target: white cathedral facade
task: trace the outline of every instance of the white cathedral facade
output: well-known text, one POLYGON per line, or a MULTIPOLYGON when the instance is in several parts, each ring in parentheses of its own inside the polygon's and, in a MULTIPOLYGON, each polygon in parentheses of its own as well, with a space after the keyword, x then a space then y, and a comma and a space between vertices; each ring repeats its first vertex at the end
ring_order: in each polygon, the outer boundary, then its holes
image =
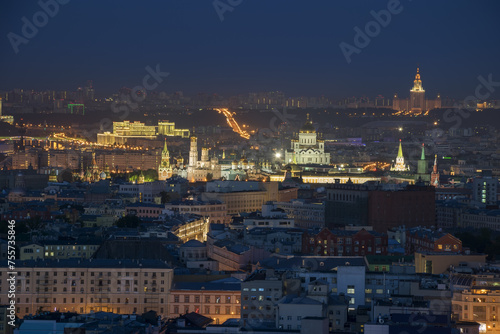
POLYGON ((330 153, 325 153, 324 146, 324 140, 318 139, 316 131, 308 114, 306 123, 301 128, 297 139, 293 139, 291 142, 291 148, 286 150, 284 159, 286 164, 309 164, 330 165, 330 153))

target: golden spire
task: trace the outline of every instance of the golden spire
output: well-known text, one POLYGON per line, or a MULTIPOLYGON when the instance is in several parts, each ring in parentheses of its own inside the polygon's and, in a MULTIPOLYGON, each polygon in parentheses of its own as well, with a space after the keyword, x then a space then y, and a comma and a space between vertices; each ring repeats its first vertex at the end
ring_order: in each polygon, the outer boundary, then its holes
POLYGON ((413 90, 423 90, 422 85, 421 77, 420 76, 419 71, 419 67, 417 67, 417 72, 415 76, 414 85, 413 90))

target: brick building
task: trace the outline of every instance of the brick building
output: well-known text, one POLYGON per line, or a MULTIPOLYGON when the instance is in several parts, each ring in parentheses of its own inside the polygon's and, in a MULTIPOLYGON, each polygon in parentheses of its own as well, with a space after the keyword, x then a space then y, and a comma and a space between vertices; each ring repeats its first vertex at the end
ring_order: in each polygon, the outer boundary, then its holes
POLYGON ((351 256, 378 255, 387 255, 388 241, 387 235, 372 231, 367 231, 364 229, 357 231, 331 230, 325 228, 316 234, 309 232, 305 232, 302 237, 302 254, 325 256, 351 256))

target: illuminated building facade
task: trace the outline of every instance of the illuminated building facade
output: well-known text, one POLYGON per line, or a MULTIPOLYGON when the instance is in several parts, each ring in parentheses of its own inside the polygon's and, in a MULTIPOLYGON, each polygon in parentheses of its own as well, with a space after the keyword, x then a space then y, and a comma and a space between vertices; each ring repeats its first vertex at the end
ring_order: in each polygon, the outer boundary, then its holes
POLYGON ((285 164, 311 164, 330 165, 330 154, 324 152, 324 141, 317 138, 317 134, 312 122, 309 118, 309 114, 307 114, 307 120, 300 130, 298 138, 291 141, 291 148, 285 151, 285 164))
POLYGON ((184 138, 189 138, 191 132, 187 129, 177 129, 175 128, 175 124, 174 122, 164 121, 159 121, 158 124, 158 133, 159 135, 170 136, 176 136, 184 138))
POLYGON ((139 121, 123 121, 121 122, 113 122, 113 132, 106 132, 97 134, 97 142, 100 144, 110 145, 119 144, 121 145, 126 144, 128 139, 135 138, 155 139, 158 135, 169 136, 178 136, 184 138, 188 138, 190 134, 189 129, 175 129, 175 122, 159 121, 157 126, 153 125, 149 126, 139 121))
POLYGON ((9 123, 9 124, 13 125, 14 121, 14 119, 12 115, 3 115, 2 112, 2 98, 0 98, 0 121, 9 123))
POLYGON ((492 274, 485 274, 481 275, 476 275, 472 276, 472 284, 470 288, 454 294, 452 302, 453 308, 453 313, 458 316, 458 321, 473 322, 477 322, 481 325, 479 329, 480 333, 500 333, 500 326, 499 322, 500 312, 500 276, 492 274))
POLYGON ((165 209, 173 211, 180 214, 194 214, 209 218, 210 223, 229 224, 232 218, 227 214, 227 204, 217 201, 206 202, 198 201, 180 201, 178 202, 171 202, 164 205, 165 209))
POLYGON ((173 287, 170 293, 169 308, 169 317, 174 318, 190 312, 195 312, 209 318, 213 319, 215 324, 221 324, 229 319, 240 317, 241 305, 241 284, 233 278, 210 282, 176 282, 173 287))
POLYGON ((391 166, 390 171, 394 171, 399 172, 409 171, 409 166, 405 164, 405 162, 402 149, 402 144, 400 139, 399 145, 398 154, 396 158, 396 162, 391 166))
POLYGON ((393 104, 393 109, 397 111, 404 112, 416 115, 427 114, 429 110, 441 108, 441 101, 440 94, 438 94, 436 99, 433 100, 425 99, 425 91, 423 87, 421 77, 419 72, 419 68, 417 68, 417 72, 415 76, 414 83, 413 87, 410 90, 410 99, 400 99, 397 94, 394 95, 393 104))
POLYGON ((189 158, 187 170, 187 178, 190 182, 205 181, 220 179, 221 175, 221 167, 218 160, 215 156, 209 159, 209 152, 208 148, 202 148, 201 157, 198 161, 198 155, 197 138, 193 136, 191 139, 190 145, 189 158))
MULTIPOLYGON (((45 311, 76 312, 81 314, 101 311, 122 314, 142 313, 152 310, 163 316, 167 315, 167 304, 173 276, 173 270, 165 262, 158 260, 102 260, 96 259, 88 260, 66 259, 64 260, 27 260, 16 265, 17 274, 16 313, 18 317, 45 311)), ((9 291, 8 281, 2 280, 0 284, 2 291, 9 291)), ((6 293, 0 295, 0 304, 8 304, 8 298, 6 293)), ((2 266, 2 278, 7 276, 7 266, 2 266)))

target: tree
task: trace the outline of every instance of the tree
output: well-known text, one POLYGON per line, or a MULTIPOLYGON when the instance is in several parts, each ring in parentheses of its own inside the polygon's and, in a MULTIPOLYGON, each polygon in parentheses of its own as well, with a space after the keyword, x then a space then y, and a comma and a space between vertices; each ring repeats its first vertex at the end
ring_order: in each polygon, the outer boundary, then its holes
POLYGON ((180 199, 180 195, 179 194, 174 192, 169 192, 164 191, 160 192, 161 199, 161 203, 163 204, 168 203, 175 200, 180 199))
POLYGON ((60 177, 63 182, 65 181, 69 183, 73 182, 73 176, 71 170, 67 169, 62 172, 60 177))
POLYGON ((117 227, 124 228, 137 228, 141 222, 141 219, 138 217, 134 215, 131 215, 129 214, 117 220, 116 225, 117 227))

